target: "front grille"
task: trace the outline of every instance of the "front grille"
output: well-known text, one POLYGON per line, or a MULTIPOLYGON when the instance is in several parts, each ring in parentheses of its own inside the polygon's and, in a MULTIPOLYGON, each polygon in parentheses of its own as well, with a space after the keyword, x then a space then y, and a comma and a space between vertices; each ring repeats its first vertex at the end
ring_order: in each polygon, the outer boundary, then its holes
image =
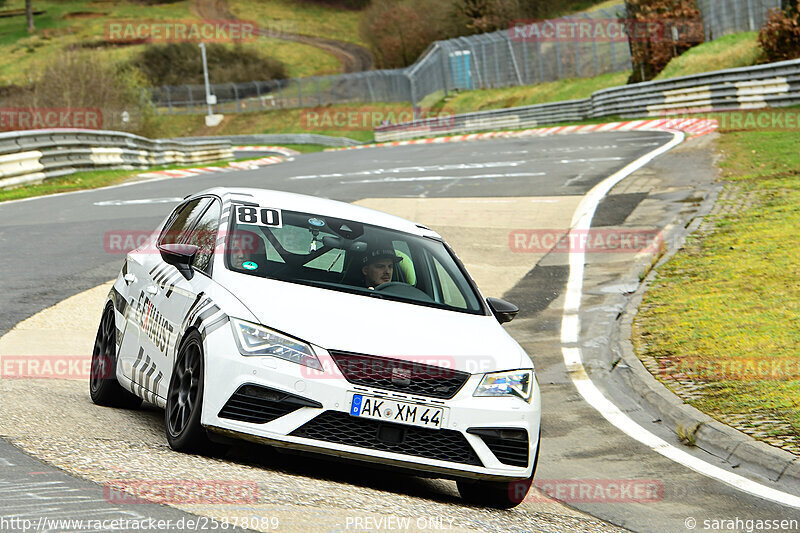
POLYGON ((338 411, 327 411, 290 433, 294 436, 371 449, 471 465, 482 466, 482 463, 463 435, 457 431, 442 429, 438 430, 421 428, 393 423, 360 418, 338 411))
POLYGON ((523 429, 513 428, 469 428, 466 433, 478 435, 501 463, 513 466, 527 467, 529 458, 529 444, 527 431, 523 429))
POLYGON ((382 357, 332 351, 330 353, 346 380, 353 384, 416 395, 445 399, 452 398, 470 377, 469 373, 448 368, 415 362, 382 357))
POLYGON ((247 384, 241 386, 231 397, 219 413, 218 417, 240 421, 260 424, 269 422, 303 407, 310 407, 323 408, 320 403, 280 391, 256 385, 247 384))

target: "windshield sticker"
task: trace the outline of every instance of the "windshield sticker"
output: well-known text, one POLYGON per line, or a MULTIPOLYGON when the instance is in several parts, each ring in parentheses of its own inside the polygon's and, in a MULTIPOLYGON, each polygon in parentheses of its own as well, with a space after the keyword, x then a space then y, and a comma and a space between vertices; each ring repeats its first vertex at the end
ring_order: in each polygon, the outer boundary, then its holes
POLYGON ((282 218, 280 209, 238 205, 236 210, 237 214, 237 221, 239 224, 258 225, 278 228, 282 227, 282 218))
POLYGON ((241 264, 244 269, 251 270, 255 270, 258 268, 258 264, 254 262, 250 261, 247 261, 241 264))

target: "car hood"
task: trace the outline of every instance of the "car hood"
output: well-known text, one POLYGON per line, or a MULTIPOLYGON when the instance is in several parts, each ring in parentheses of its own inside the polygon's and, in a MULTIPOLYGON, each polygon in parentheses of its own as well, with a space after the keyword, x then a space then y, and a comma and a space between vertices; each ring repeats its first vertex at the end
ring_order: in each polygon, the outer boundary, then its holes
POLYGON ((234 274, 227 287, 253 314, 261 324, 328 350, 402 358, 475 373, 533 367, 530 358, 493 316, 470 314, 387 300, 292 283, 234 274))

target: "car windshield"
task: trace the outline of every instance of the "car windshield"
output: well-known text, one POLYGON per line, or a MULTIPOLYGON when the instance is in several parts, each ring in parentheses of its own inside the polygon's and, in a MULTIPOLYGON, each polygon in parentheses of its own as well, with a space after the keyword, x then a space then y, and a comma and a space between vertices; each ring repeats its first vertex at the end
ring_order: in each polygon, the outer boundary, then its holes
POLYGON ((235 205, 226 247, 225 262, 227 268, 238 273, 315 286, 341 291, 476 314, 484 313, 480 300, 464 273, 444 244, 440 241, 358 222, 314 214, 265 208, 259 206, 235 205))

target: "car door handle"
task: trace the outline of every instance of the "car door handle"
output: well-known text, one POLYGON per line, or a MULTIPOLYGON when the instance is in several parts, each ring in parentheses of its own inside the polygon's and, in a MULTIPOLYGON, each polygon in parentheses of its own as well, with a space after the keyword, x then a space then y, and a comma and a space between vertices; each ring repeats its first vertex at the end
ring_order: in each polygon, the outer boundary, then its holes
POLYGON ((158 294, 159 290, 157 286, 155 285, 150 285, 146 287, 146 292, 152 295, 154 295, 158 294))
POLYGON ((129 285, 136 282, 137 280, 136 276, 132 273, 128 273, 123 278, 126 284, 129 285))

